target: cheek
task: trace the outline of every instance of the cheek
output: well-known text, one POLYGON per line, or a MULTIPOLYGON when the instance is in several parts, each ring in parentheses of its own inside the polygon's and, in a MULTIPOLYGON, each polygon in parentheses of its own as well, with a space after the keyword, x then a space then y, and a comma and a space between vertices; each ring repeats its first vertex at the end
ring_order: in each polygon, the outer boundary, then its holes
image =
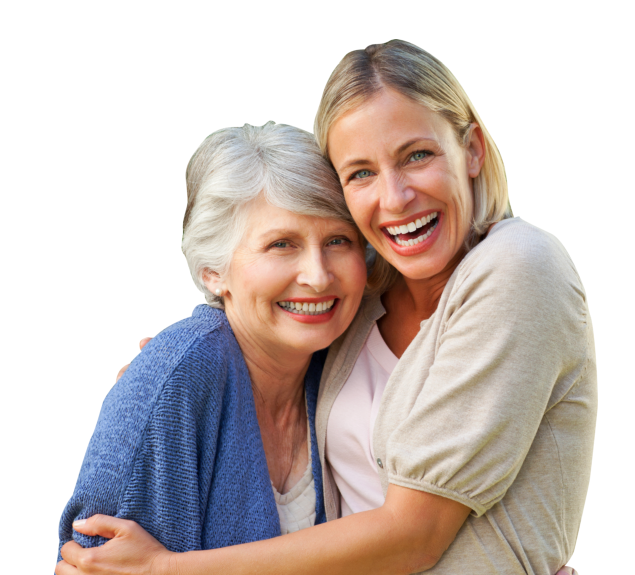
POLYGON ((370 194, 364 194, 359 192, 355 193, 350 191, 346 192, 345 190, 344 194, 347 206, 354 220, 360 229, 365 227, 369 227, 370 223, 370 217, 372 214, 372 202, 369 202, 370 194))
POLYGON ((367 270, 364 258, 361 252, 350 256, 342 265, 343 272, 340 276, 342 279, 342 285, 346 287, 347 295, 357 298, 361 298, 366 284, 367 274, 367 270))

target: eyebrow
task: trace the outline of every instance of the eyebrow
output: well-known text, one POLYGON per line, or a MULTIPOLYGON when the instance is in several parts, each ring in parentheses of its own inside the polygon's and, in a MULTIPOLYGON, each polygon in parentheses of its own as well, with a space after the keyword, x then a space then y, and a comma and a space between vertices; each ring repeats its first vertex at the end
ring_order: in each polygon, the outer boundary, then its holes
MULTIPOLYGON (((301 231, 283 228, 267 230, 260 235, 258 239, 262 240, 271 241, 271 238, 296 237, 303 234, 301 231)), ((341 226, 336 227, 332 230, 332 234, 339 234, 343 233, 354 232, 353 227, 343 222, 341 226)))
MULTIPOLYGON (((436 140, 429 138, 420 137, 416 137, 407 141, 397 148, 396 153, 397 155, 401 153, 414 144, 425 141, 432 142, 436 144, 436 140)), ((355 166, 362 165, 369 163, 369 160, 361 158, 349 161, 340 169, 344 170, 355 166)))

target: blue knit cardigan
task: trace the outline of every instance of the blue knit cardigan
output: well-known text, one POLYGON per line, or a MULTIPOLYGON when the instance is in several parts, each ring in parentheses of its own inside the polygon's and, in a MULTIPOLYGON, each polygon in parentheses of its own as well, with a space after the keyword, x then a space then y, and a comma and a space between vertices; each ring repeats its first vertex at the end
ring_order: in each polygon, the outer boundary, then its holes
MULTIPOLYGON (((62 515, 59 528, 60 546, 74 538, 83 547, 101 546, 107 539, 85 536, 72 530, 72 521, 99 513, 135 520, 170 550, 179 552, 222 547, 280 536, 280 524, 257 419, 250 378, 243 356, 224 312, 201 304, 190 317, 167 328, 146 345, 105 399, 95 430, 88 447, 74 492, 62 515)), ((325 521, 321 466, 316 442, 315 415, 319 382, 326 351, 315 353, 305 379, 311 440, 311 455, 316 491, 316 525, 325 521)))

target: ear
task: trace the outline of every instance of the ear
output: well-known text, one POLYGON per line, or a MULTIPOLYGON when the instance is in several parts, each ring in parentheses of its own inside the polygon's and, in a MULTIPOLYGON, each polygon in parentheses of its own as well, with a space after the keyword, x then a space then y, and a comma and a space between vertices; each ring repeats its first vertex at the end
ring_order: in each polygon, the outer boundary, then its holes
POLYGON ((226 292, 226 287, 224 283, 218 274, 218 273, 206 268, 203 272, 202 275, 203 282, 210 293, 215 294, 216 290, 220 289, 223 294, 226 292))
POLYGON ((484 136, 482 130, 476 123, 471 123, 469 139, 466 146, 468 175, 473 178, 477 177, 479 174, 484 162, 486 152, 484 136))

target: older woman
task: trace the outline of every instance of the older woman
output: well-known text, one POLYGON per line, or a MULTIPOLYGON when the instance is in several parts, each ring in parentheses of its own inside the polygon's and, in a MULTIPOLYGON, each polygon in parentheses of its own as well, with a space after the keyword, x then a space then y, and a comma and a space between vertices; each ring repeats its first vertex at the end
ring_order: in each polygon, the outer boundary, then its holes
POLYGON ((273 537, 324 521, 321 466, 316 443, 314 417, 324 353, 313 354, 325 348, 345 330, 357 311, 366 281, 366 269, 360 237, 347 211, 338 181, 309 134, 293 127, 271 124, 228 129, 211 134, 196 152, 187 169, 188 202, 184 222, 183 249, 196 285, 205 293, 208 304, 197 307, 191 317, 169 327, 151 341, 106 398, 72 497, 63 514, 60 526, 60 545, 74 538, 89 547, 103 541, 72 533, 72 522, 100 512, 135 520, 172 550, 207 549, 273 537))
MULTIPOLYGON (((570 258, 559 242, 552 236, 512 216, 508 201, 504 168, 494 142, 456 79, 438 60, 409 43, 394 41, 348 54, 329 78, 316 120, 316 137, 337 171, 353 218, 378 254, 370 280, 378 295, 366 299, 350 329, 332 346, 325 366, 316 421, 318 444, 325 451, 324 468, 326 512, 330 522, 285 537, 217 550, 176 555, 168 553, 135 526, 101 516, 82 526, 84 532, 117 535, 98 555, 112 573, 206 573, 406 574, 416 571, 453 574, 552 574, 572 556, 589 478, 596 409, 596 380, 592 330, 584 290, 570 258), (134 554, 141 541, 148 549, 147 555, 134 554)), ((102 573, 83 564, 88 554, 72 544, 65 551, 82 573, 102 573)))

